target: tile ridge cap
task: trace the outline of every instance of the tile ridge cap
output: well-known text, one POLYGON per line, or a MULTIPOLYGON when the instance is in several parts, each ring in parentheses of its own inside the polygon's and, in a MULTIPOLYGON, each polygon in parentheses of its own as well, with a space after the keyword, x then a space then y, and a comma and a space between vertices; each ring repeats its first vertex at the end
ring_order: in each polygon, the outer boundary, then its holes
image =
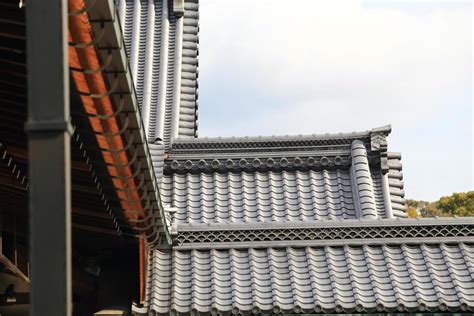
POLYGON ((251 136, 238 136, 222 137, 218 136, 214 137, 187 138, 183 137, 174 138, 171 144, 195 144, 218 143, 226 143, 239 142, 243 143, 252 142, 266 142, 297 141, 326 140, 350 139, 371 137, 370 136, 373 130, 369 130, 361 132, 331 133, 288 135, 273 135, 265 136, 267 135, 251 136))

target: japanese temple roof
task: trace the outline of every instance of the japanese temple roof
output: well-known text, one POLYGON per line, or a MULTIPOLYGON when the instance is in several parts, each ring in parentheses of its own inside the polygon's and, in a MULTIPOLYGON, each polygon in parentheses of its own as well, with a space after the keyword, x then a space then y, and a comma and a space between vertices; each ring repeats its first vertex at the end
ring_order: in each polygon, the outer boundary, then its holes
POLYGON ((307 313, 446 311, 472 311, 474 307, 474 219, 449 218, 413 220, 407 219, 401 159, 401 154, 388 151, 387 138, 391 131, 390 125, 361 132, 295 136, 195 138, 197 128, 198 0, 133 1, 115 0, 117 7, 149 145, 151 157, 173 241, 172 245, 151 250, 145 306, 149 314, 214 314, 307 313))
POLYGON ((172 142, 164 163, 161 190, 163 203, 172 209, 173 225, 197 224, 264 223, 300 222, 362 218, 368 216, 376 218, 406 217, 400 154, 386 152, 386 139, 391 127, 384 127, 361 133, 334 134, 288 137, 273 137, 212 139, 178 140, 172 142), (390 204, 384 203, 384 194, 390 197, 390 204), (375 140, 381 140, 385 147, 376 146, 375 140), (387 187, 383 186, 383 177, 387 180, 387 187), (353 165, 360 169, 355 174, 353 165), (360 214, 370 209, 369 214, 360 214), (387 169, 383 172, 384 164, 387 169))
POLYGON ((164 160, 161 193, 169 214, 174 246, 153 251, 149 268, 147 305, 151 314, 207 314, 408 312, 421 311, 469 311, 473 309, 474 275, 474 218, 406 219, 400 154, 388 152, 386 138, 391 129, 387 126, 365 132, 300 136, 173 140, 164 160), (374 213, 366 208, 368 196, 373 196, 374 213), (387 217, 387 196, 393 216, 387 217), (382 186, 383 176, 388 180, 387 187, 382 186))

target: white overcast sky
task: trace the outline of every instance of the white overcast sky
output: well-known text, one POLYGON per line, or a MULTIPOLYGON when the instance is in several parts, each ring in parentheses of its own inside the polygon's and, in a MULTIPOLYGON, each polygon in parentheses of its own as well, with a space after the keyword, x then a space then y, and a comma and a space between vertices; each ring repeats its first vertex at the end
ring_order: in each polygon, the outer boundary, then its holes
POLYGON ((402 152, 406 197, 416 199, 435 200, 444 195, 473 189, 473 185, 472 22, 472 1, 467 1, 309 0, 200 0, 199 136, 232 136, 300 134, 361 131, 391 123, 393 129, 389 142, 389 150, 402 152))

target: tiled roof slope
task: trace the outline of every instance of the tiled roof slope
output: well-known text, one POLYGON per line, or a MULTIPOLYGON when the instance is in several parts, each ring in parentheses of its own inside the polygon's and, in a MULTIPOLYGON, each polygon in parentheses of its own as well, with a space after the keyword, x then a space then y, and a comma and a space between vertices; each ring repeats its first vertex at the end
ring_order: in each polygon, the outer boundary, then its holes
POLYGON ((193 141, 178 140, 173 142, 164 166, 164 173, 161 192, 164 203, 175 209, 175 224, 220 224, 224 223, 289 222, 363 218, 381 218, 406 217, 400 158, 399 154, 387 153, 373 144, 374 140, 387 137, 390 127, 360 133, 288 137, 209 139, 197 139, 193 141))
POLYGON ((163 201, 172 212, 171 229, 173 237, 173 248, 155 250, 151 253, 146 304, 151 314, 213 315, 275 313, 334 313, 444 311, 474 311, 474 219, 432 219, 414 220, 406 219, 400 154, 388 152, 386 139, 391 130, 390 125, 358 133, 273 137, 175 139, 168 150, 164 162, 161 189, 163 201))
POLYGON ((195 137, 197 133, 197 101, 198 95, 197 88, 198 66, 198 0, 184 0, 184 14, 180 8, 174 8, 174 2, 181 2, 170 0, 115 0, 118 13, 120 19, 131 70, 149 142, 159 139, 168 144, 173 137, 195 137))
POLYGON ((149 144, 151 158, 166 208, 166 221, 172 232, 173 246, 151 250, 145 306, 150 314, 193 315, 284 313, 332 313, 442 311, 474 311, 474 219, 410 220, 406 218, 400 154, 387 151, 387 137, 392 129, 388 126, 357 133, 275 137, 209 138, 197 139, 198 17, 198 0, 115 0, 131 70, 149 144))
POLYGON ((303 313, 407 312, 414 311, 474 311, 474 245, 465 243, 453 244, 438 243, 432 244, 414 243, 416 244, 341 246, 280 247, 235 249, 181 250, 163 251, 157 250, 152 253, 148 298, 151 314, 187 314, 196 315, 206 313, 216 314, 303 313))

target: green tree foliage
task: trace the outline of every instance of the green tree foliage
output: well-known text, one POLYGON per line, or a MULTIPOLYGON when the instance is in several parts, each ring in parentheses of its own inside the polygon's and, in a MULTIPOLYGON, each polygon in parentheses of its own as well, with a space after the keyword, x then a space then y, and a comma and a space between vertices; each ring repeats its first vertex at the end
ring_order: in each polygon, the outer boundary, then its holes
POLYGON ((448 214, 452 216, 474 216, 474 191, 470 191, 465 193, 454 193, 453 195, 446 197, 442 197, 437 203, 437 207, 442 213, 448 214))
POLYGON ((407 200, 407 212, 409 217, 413 217, 456 216, 474 216, 474 191, 471 191, 463 193, 455 193, 450 196, 442 197, 437 201, 433 202, 413 200, 407 200))

